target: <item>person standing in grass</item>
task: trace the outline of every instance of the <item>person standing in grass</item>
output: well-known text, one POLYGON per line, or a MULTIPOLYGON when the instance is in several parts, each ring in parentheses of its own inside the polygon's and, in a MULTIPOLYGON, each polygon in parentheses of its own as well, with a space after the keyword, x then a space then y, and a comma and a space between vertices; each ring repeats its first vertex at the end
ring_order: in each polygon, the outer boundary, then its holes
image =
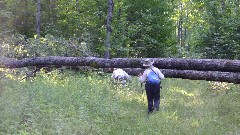
POLYGON ((157 68, 153 66, 154 61, 150 60, 152 59, 147 58, 143 63, 144 68, 145 66, 145 70, 144 72, 139 74, 139 79, 140 83, 144 83, 145 81, 145 88, 147 97, 148 105, 148 114, 152 113, 154 110, 157 111, 159 110, 160 100, 160 87, 161 80, 165 78, 161 71, 157 68))

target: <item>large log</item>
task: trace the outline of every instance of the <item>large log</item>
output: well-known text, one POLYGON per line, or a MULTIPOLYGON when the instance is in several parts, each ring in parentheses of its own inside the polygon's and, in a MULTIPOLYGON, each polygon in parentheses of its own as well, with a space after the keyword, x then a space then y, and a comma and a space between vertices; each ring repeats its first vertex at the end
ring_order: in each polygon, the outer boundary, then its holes
MULTIPOLYGON (((165 69, 161 69, 162 72, 166 78, 178 78, 194 80, 200 80, 213 81, 226 82, 231 83, 240 84, 240 73, 229 72, 211 71, 205 71, 187 70, 179 70, 165 69)), ((128 73, 128 74, 133 76, 137 76, 144 71, 144 69, 136 68, 124 68, 122 69, 128 73)), ((103 71, 108 73, 112 73, 113 69, 111 68, 107 68, 109 69, 103 69, 103 71)))
MULTIPOLYGON (((171 68, 169 69, 162 69, 163 74, 167 77, 172 78, 179 78, 195 80, 199 80, 220 81, 225 82, 240 83, 240 72, 238 73, 240 66, 240 62, 237 60, 232 61, 228 60, 221 60, 191 59, 180 59, 162 58, 158 59, 154 58, 155 62, 155 66, 162 68, 171 68), (224 71, 235 71, 233 72, 221 72, 222 69, 224 71), (217 71, 206 71, 207 69, 209 70, 221 70, 217 71), (213 67, 214 66, 216 67, 209 69, 209 67, 213 67), (175 70, 177 69, 185 69, 183 70, 175 70), (196 70, 204 70, 202 71, 194 71, 196 70), (194 70, 188 70, 190 69, 196 69, 194 70), (198 65, 200 66, 195 66, 198 65)), ((44 65, 65 66, 90 66, 96 68, 110 68, 117 67, 124 68, 129 74, 133 75, 137 75, 144 70, 137 67, 142 67, 142 61, 145 59, 137 58, 123 58, 107 59, 91 57, 51 57, 39 57, 19 60, 15 60, 9 59, 0 60, 0 67, 17 68, 32 66, 40 67, 44 65), (132 69, 126 69, 130 67, 132 69)))
MULTIPOLYGON (((95 68, 111 68, 115 67, 122 68, 141 68, 144 58, 118 58, 108 59, 92 57, 67 57, 52 56, 48 57, 38 57, 19 60, 13 60, 8 59, 0 60, 0 68, 6 67, 11 68, 18 68, 32 66, 50 65, 73 66, 91 66, 95 68)), ((155 60, 154 66, 155 66, 161 69, 166 69, 187 70, 210 71, 234 72, 240 72, 240 60, 235 60, 213 59, 190 59, 168 58, 153 58, 154 62, 155 60)))

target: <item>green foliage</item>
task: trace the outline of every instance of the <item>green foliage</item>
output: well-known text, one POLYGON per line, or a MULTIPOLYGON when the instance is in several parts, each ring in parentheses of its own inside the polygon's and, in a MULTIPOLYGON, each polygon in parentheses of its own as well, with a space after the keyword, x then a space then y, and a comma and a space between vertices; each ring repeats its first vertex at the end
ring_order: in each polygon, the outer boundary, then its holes
MULTIPOLYGON (((113 33, 112 31, 111 45, 112 43, 111 53, 113 57, 163 57, 166 51, 169 55, 175 51, 167 51, 175 45, 172 32, 174 31, 173 23, 170 18, 171 14, 171 11, 168 7, 169 2, 153 1, 144 2, 136 0, 131 2, 123 0, 124 1, 114 1, 114 13, 112 25, 113 33)), ((106 29, 105 25, 107 14, 107 5, 106 1, 100 0, 77 1, 69 1, 61 0, 55 1, 43 0, 41 3, 41 36, 52 35, 56 37, 61 37, 66 39, 73 38, 77 38, 80 43, 85 42, 90 50, 96 53, 100 56, 102 56, 105 50, 106 29)), ((35 4, 28 4, 25 6, 27 2, 34 2, 31 0, 25 0, 22 4, 15 0, 12 0, 5 3, 8 6, 3 6, 5 13, 9 12, 11 15, 3 24, 9 23, 8 29, 12 29, 15 31, 9 34, 21 34, 26 36, 26 39, 34 37, 35 33, 35 15, 36 9, 35 4)), ((32 43, 33 48, 40 45, 32 43)), ((62 55, 60 51, 58 55, 62 55)))
POLYGON ((1 3, 5 5, 3 9, 3 10, 9 14, 8 18, 3 24, 3 31, 0 32, 3 32, 3 36, 10 34, 20 34, 28 36, 26 37, 31 37, 34 35, 35 31, 35 16, 36 10, 34 6, 35 6, 35 1, 31 0, 25 0, 21 1, 17 0, 9 0, 5 1, 1 1, 1 3))
POLYGON ((237 32, 239 29, 239 22, 240 18, 239 13, 239 4, 237 4, 234 0, 226 1, 210 1, 206 0, 204 4, 208 14, 204 16, 207 23, 208 24, 204 27, 208 27, 208 31, 204 33, 202 33, 201 40, 199 43, 198 50, 200 50, 203 54, 205 58, 216 58, 233 59, 237 59, 240 57, 238 56, 240 44, 239 36, 239 32, 237 32))
POLYGON ((115 16, 113 23, 114 30, 112 42, 116 45, 112 48, 116 55, 120 55, 120 57, 124 57, 125 54, 128 57, 164 57, 168 53, 166 49, 173 47, 175 44, 174 40, 172 37, 172 32, 174 31, 173 22, 170 18, 171 12, 167 5, 168 3, 160 1, 145 1, 134 0, 130 1, 122 1, 116 4, 115 12, 115 16))
MULTIPOLYGON (((239 59, 240 42, 239 27, 240 25, 239 2, 235 0, 222 1, 216 0, 186 0, 162 1, 150 0, 146 1, 138 0, 115 0, 114 3, 113 17, 112 21, 111 46, 110 52, 112 57, 173 57, 216 58, 239 59)), ((41 0, 41 20, 40 37, 45 37, 49 35, 67 40, 74 39, 80 44, 85 43, 88 49, 96 56, 103 57, 106 49, 106 23, 108 7, 107 1, 101 0, 80 0, 76 1, 56 0, 41 0)), ((3 47, 5 41, 4 39, 10 35, 24 35, 24 40, 30 40, 23 42, 28 42, 32 48, 48 50, 49 46, 42 45, 42 43, 33 42, 35 34, 36 4, 34 0, 25 0, 23 1, 15 0, 0 1, 0 6, 1 10, 0 15, 0 42, 3 47)), ((62 47, 63 52, 59 51, 50 51, 46 53, 38 52, 34 49, 34 53, 28 56, 63 55, 64 46, 62 47)), ((79 54, 72 51, 66 51, 68 56, 74 56, 79 54)), ((17 50, 22 50, 18 48, 14 52, 17 50)))
POLYGON ((47 73, 38 73, 34 81, 20 81, 3 78, 0 82, 1 87, 0 92, 0 134, 199 134, 203 135, 208 134, 239 134, 240 119, 238 114, 239 110, 239 86, 231 84, 218 85, 221 90, 213 90, 212 82, 202 81, 194 81, 178 79, 166 79, 162 81, 162 86, 160 111, 151 115, 147 115, 147 108, 146 95, 141 93, 143 88, 140 87, 137 78, 133 77, 133 81, 125 88, 114 87, 110 82, 110 75, 98 76, 95 72, 88 75, 67 71, 61 73, 57 70, 47 73), (228 89, 227 95, 225 89, 228 89))
POLYGON ((88 47, 85 42, 79 42, 79 40, 74 38, 68 40, 64 38, 60 37, 55 37, 51 35, 46 35, 45 37, 39 38, 26 38, 26 36, 22 35, 18 35, 14 36, 6 37, 5 42, 1 47, 0 45, 0 50, 2 55, 7 57, 21 59, 30 57, 45 56, 84 56, 93 55, 88 47))

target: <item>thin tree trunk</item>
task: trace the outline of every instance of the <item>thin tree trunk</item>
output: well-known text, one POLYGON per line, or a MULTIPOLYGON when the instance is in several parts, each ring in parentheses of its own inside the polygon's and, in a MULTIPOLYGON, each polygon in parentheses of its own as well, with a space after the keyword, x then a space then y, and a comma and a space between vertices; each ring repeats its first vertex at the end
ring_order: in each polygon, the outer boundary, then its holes
MULTIPOLYGON (((15 2, 14 5, 14 9, 13 13, 14 23, 13 22, 14 27, 13 25, 14 30, 13 34, 15 35, 17 32, 16 33, 18 24, 17 21, 17 2, 15 2)), ((8 53, 7 52, 7 54, 8 54, 8 53)))
POLYGON ((180 12, 179 10, 180 13, 179 18, 178 31, 179 44, 182 50, 183 44, 183 30, 182 26, 183 20, 182 11, 183 13, 182 9, 183 11, 182 7, 183 9, 182 4, 181 2, 180 5, 180 12))
POLYGON ((36 20, 36 33, 39 37, 40 33, 40 28, 41 14, 41 0, 37 0, 37 7, 36 20))
POLYGON ((56 0, 49 0, 49 15, 50 13, 49 17, 50 23, 53 25, 56 19, 55 11, 56 9, 56 0))
POLYGON ((81 10, 79 0, 76 0, 76 9, 78 18, 77 16, 78 20, 77 18, 77 25, 75 31, 74 30, 75 35, 79 35, 80 34, 79 31, 81 30, 81 26, 80 21, 81 23, 80 15, 81 17, 80 13, 81 15, 80 10, 81 12, 80 8, 81 10))
POLYGON ((24 0, 23 2, 24 2, 25 9, 23 13, 24 14, 23 17, 24 18, 23 21, 23 25, 24 33, 28 33, 27 32, 29 29, 29 5, 28 0, 24 0))
POLYGON ((111 45, 110 41, 112 30, 111 26, 113 14, 113 10, 114 6, 113 0, 108 0, 108 13, 106 27, 107 32, 106 43, 105 58, 110 58, 110 53, 111 45))

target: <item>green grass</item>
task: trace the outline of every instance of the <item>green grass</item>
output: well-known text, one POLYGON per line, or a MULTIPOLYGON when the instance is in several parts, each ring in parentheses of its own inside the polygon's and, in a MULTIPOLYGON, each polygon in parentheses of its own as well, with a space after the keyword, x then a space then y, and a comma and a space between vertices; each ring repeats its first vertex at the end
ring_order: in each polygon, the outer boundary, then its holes
POLYGON ((151 115, 147 115, 147 107, 146 94, 142 94, 142 88, 134 76, 131 84, 124 88, 118 88, 110 83, 110 75, 100 76, 94 73, 88 75, 70 72, 60 73, 55 71, 48 74, 41 73, 32 81, 21 81, 12 79, 4 78, 0 80, 0 134, 39 135, 37 134, 52 135, 60 134, 63 135, 77 134, 75 135, 108 135, 157 135, 161 134, 166 135, 174 135, 178 134, 183 135, 195 134, 200 135, 235 135, 240 134, 240 117, 239 113, 240 109, 240 98, 239 85, 235 85, 226 83, 217 83, 205 81, 196 81, 168 78, 162 81, 161 100, 160 111, 151 115))

